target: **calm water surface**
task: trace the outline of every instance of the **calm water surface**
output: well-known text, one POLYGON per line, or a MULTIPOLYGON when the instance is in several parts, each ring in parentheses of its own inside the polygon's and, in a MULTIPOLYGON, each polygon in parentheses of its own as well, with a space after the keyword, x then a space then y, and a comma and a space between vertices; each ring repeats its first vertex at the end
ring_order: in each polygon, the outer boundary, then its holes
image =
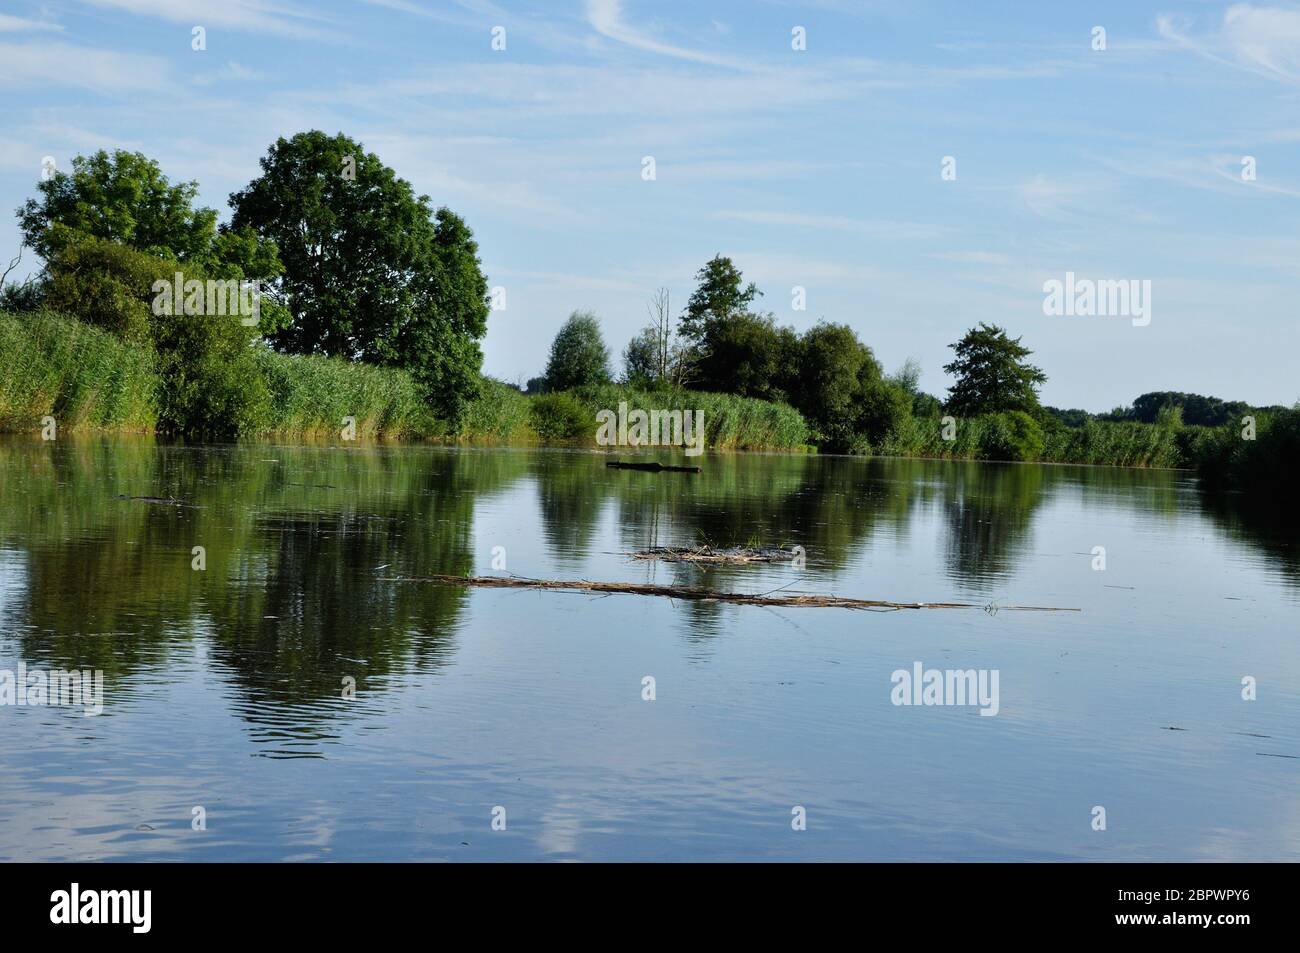
POLYGON ((103 669, 105 710, 95 718, 74 707, 0 706, 0 858, 67 860, 903 859, 1300 860, 1300 533, 1268 510, 1202 500, 1190 475, 1173 472, 784 456, 704 456, 701 476, 610 471, 594 453, 359 446, 169 447, 145 440, 4 438, 0 445, 0 667, 103 669), (789 589, 893 600, 971 601, 987 609, 882 612, 733 606, 631 596, 452 588, 400 579, 439 573, 493 574, 494 547, 503 547, 507 571, 528 577, 685 583, 748 592, 789 589), (893 706, 891 672, 925 667, 998 670, 1001 709, 893 706), (628 550, 704 542, 804 546, 808 564, 712 569, 629 560, 628 550), (997 611, 1010 603, 1081 608, 1077 614, 997 611), (793 806, 806 808, 807 831, 791 830, 793 806), (1242 700, 1242 677, 1257 679, 1258 700, 1242 700), (1106 831, 1092 830, 1093 806, 1106 808, 1106 831), (506 809, 506 831, 490 829, 494 807, 506 809), (206 549, 206 571, 191 569, 194 546, 206 549), (1093 570, 1093 547, 1106 547, 1106 571, 1093 570), (642 700, 643 677, 654 676, 657 699, 642 700), (207 830, 192 830, 194 807, 206 810, 207 830), (176 497, 184 506, 118 498, 176 497), (344 679, 356 679, 356 700, 343 699, 344 679))

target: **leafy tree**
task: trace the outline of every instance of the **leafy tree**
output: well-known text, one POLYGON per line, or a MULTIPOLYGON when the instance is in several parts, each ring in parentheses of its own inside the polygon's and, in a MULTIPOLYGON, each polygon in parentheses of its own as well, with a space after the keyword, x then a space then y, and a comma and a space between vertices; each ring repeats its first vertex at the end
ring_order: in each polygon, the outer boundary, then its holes
POLYGON ((788 400, 792 380, 797 372, 799 341, 792 328, 776 326, 773 316, 739 312, 710 326, 706 339, 706 346, 696 361, 694 384, 702 389, 731 393, 741 396, 780 401, 788 400))
MULTIPOLYGON (((17 211, 25 243, 46 259, 44 276, 25 296, 128 337, 141 339, 148 336, 148 306, 153 296, 150 286, 157 279, 171 280, 178 270, 188 279, 271 280, 282 271, 275 244, 260 238, 250 230, 217 227, 215 210, 193 206, 198 184, 189 182, 172 185, 155 161, 137 152, 101 152, 74 158, 72 173, 60 172, 38 185, 40 199, 30 199, 17 211)), ((272 298, 263 298, 261 310, 264 327, 273 327, 286 316, 272 298)))
POLYGON ((1156 423, 1161 413, 1169 408, 1178 408, 1182 413, 1182 419, 1186 424, 1206 426, 1218 426, 1231 422, 1239 422, 1242 415, 1250 413, 1251 407, 1243 401, 1225 401, 1216 397, 1180 392, 1149 392, 1141 395, 1135 399, 1130 409, 1118 409, 1110 415, 1113 419, 1138 421, 1144 423, 1156 423))
POLYGON ((871 351, 847 325, 822 322, 805 332, 801 341, 797 382, 793 389, 793 403, 809 422, 817 439, 830 451, 848 452, 861 446, 863 401, 866 394, 882 383, 881 368, 871 351))
POLYGON ((697 272, 698 284, 679 320, 679 334, 699 346, 707 346, 708 333, 711 327, 746 312, 754 299, 761 294, 753 283, 744 286, 742 274, 730 259, 721 255, 717 255, 697 272))
POLYGON ((75 157, 71 173, 60 171, 38 184, 40 199, 30 199, 17 211, 25 243, 47 260, 53 250, 49 228, 57 223, 102 240, 117 242, 140 251, 184 262, 210 253, 216 230, 217 213, 210 208, 193 206, 199 185, 194 181, 172 185, 155 161, 137 152, 100 150, 92 155, 75 157))
POLYGON ((608 350, 605 346, 597 317, 592 312, 574 311, 563 325, 553 341, 547 366, 544 374, 547 390, 556 391, 608 382, 610 378, 608 350))
POLYGON ((908 391, 894 383, 884 379, 867 383, 863 387, 855 423, 857 434, 860 440, 864 439, 870 444, 877 444, 890 434, 898 432, 912 418, 913 398, 908 391))
POLYGON ((946 408, 953 413, 969 416, 1006 411, 1034 412, 1038 407, 1037 388, 1047 380, 1044 371, 1024 361, 1032 352, 1021 344, 1019 339, 1010 339, 1002 328, 982 323, 968 332, 961 341, 951 345, 956 355, 954 361, 944 366, 944 371, 956 378, 956 382, 950 389, 946 408))
POLYGON ((535 432, 544 440, 571 440, 594 432, 593 419, 587 407, 573 394, 562 392, 545 394, 532 401, 529 410, 531 424, 535 432))
POLYGON ((910 395, 914 396, 919 393, 919 381, 922 371, 920 363, 915 358, 909 357, 899 369, 887 378, 889 383, 903 390, 910 395))
POLYGON ((657 327, 650 324, 629 341, 622 354, 624 371, 623 382, 635 386, 649 386, 658 379, 660 368, 660 339, 657 327))
POLYGON ((1053 419, 1064 426, 1076 428, 1084 426, 1093 416, 1083 409, 1063 409, 1052 407, 1046 407, 1042 409, 1053 419))
POLYGON ((457 419, 477 389, 481 358, 478 340, 485 334, 488 312, 487 287, 471 232, 462 219, 445 208, 433 214, 427 196, 415 194, 410 184, 348 136, 312 131, 277 140, 261 161, 262 175, 231 197, 234 228, 248 227, 276 242, 284 268, 281 290, 291 315, 287 325, 270 335, 273 345, 291 353, 319 353, 407 367, 424 386, 433 402, 447 415, 457 419))
POLYGON ((913 395, 911 411, 913 416, 917 418, 929 418, 941 416, 942 402, 935 396, 925 392, 918 392, 913 395))

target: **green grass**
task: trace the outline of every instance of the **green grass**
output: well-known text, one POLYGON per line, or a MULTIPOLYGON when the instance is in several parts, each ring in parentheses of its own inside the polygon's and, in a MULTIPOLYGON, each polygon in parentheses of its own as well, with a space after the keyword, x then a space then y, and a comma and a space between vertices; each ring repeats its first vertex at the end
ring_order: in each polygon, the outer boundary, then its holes
POLYGON ((33 312, 20 315, 0 313, 0 431, 35 431, 41 429, 41 417, 53 415, 60 430, 95 428, 144 431, 152 430, 156 422, 154 355, 148 347, 129 344, 111 333, 51 312, 33 312))
POLYGON ((300 437, 326 437, 339 435, 345 416, 354 418, 357 439, 427 437, 440 433, 443 425, 431 414, 410 374, 398 369, 355 364, 336 358, 285 355, 259 348, 256 361, 270 391, 270 410, 258 429, 265 434, 300 437))
POLYGON ((489 378, 483 378, 480 394, 469 405, 458 435, 459 439, 472 442, 488 442, 518 444, 536 443, 537 436, 530 424, 531 406, 530 398, 502 382, 489 378))
POLYGON ((600 409, 618 413, 619 402, 626 402, 629 410, 692 410, 703 414, 706 450, 806 450, 809 436, 807 423, 799 413, 788 405, 732 395, 677 389, 642 390, 622 385, 609 384, 571 392, 588 410, 591 432, 584 443, 595 446, 596 414, 600 409))
MULTIPOLYGON (((1043 427, 1043 449, 1032 458, 1041 462, 1140 467, 1182 467, 1191 465, 1184 452, 1179 434, 1196 428, 1169 428, 1146 424, 1092 420, 1077 429, 1060 425, 1043 427)), ((902 428, 885 439, 877 449, 884 455, 970 460, 989 459, 997 456, 989 449, 999 443, 998 422, 993 415, 957 419, 954 441, 943 440, 941 418, 908 420, 902 428)))

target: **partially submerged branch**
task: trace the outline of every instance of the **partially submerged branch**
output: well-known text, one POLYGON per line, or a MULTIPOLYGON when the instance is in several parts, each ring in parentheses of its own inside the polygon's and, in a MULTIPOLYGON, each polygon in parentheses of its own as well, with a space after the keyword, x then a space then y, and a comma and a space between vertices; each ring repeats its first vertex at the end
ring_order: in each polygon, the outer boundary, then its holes
MULTIPOLYGON (((394 582, 423 582, 470 587, 563 590, 602 594, 620 593, 697 601, 707 601, 773 607, 828 607, 872 610, 993 608, 972 603, 945 602, 927 603, 864 599, 812 594, 752 594, 721 592, 701 587, 637 583, 527 579, 513 576, 483 576, 433 575, 421 577, 395 577, 394 582)), ((1031 606, 998 606, 996 611, 1081 611, 1078 609, 1031 606)))

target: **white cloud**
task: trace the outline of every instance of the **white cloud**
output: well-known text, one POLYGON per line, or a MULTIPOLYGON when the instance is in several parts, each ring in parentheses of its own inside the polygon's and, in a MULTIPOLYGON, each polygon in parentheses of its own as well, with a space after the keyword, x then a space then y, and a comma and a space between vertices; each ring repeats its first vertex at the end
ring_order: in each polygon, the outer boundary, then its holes
POLYGON ((51 31, 63 31, 63 26, 47 21, 37 21, 0 13, 0 32, 28 32, 51 31))
POLYGON ((39 44, 0 44, 0 84, 21 87, 39 86, 45 88, 73 87, 103 92, 157 89, 166 85, 167 65, 161 58, 148 55, 128 54, 58 43, 43 42, 39 44))
POLYGON ((627 24, 622 17, 621 0, 587 0, 587 15, 589 24, 601 35, 634 48, 670 57, 703 64, 739 69, 753 69, 753 64, 729 57, 702 52, 663 42, 627 24))
POLYGON ((1191 35, 1186 21, 1166 15, 1157 18, 1157 30, 1164 39, 1214 61, 1287 83, 1300 83, 1300 10, 1271 7, 1259 7, 1241 3, 1227 8, 1219 31, 1198 37, 1191 35))
POLYGON ((260 32, 305 38, 323 38, 330 34, 307 24, 314 23, 328 23, 328 19, 301 7, 288 3, 269 2, 265 0, 83 0, 93 5, 141 16, 149 16, 189 26, 198 25, 210 30, 214 27, 253 32, 260 32))

